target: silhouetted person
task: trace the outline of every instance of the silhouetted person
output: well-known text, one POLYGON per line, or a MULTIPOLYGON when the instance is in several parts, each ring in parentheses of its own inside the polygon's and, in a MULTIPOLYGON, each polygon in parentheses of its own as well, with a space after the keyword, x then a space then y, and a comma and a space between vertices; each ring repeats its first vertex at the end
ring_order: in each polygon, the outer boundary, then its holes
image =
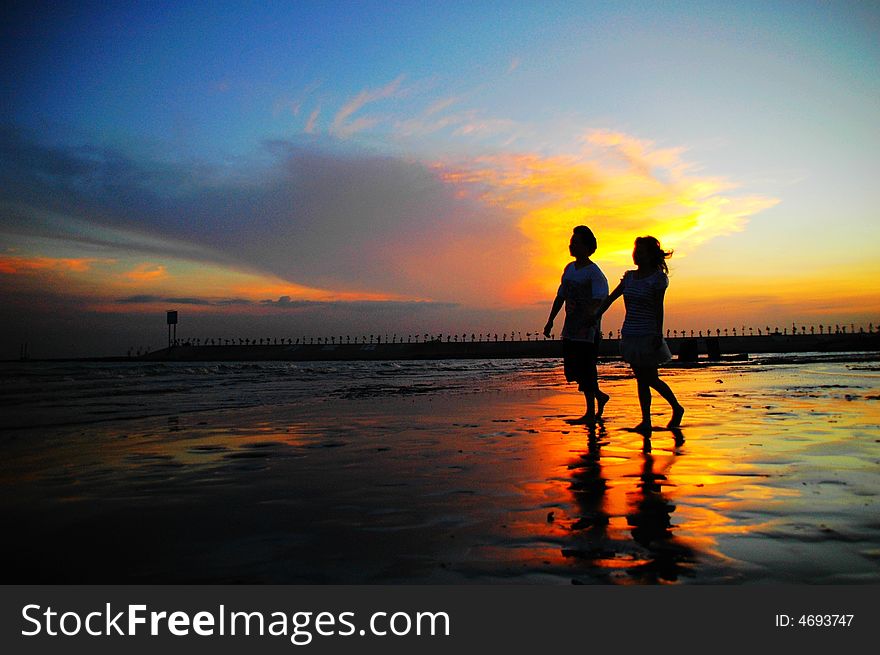
POLYGON ((554 319, 564 304, 566 312, 562 338, 565 377, 568 382, 577 382, 579 391, 584 392, 586 407, 584 415, 570 423, 593 423, 602 413, 609 396, 599 390, 597 375, 598 344, 601 338, 601 324, 594 317, 597 310, 608 295, 607 280, 599 267, 589 258, 597 249, 596 238, 587 226, 574 227, 568 250, 575 260, 565 267, 557 294, 552 305, 548 321, 543 330, 545 336, 550 337, 554 319))
POLYGON ((667 427, 674 428, 680 425, 684 410, 667 384, 658 378, 658 367, 671 359, 671 354, 663 338, 663 302, 668 283, 668 267, 665 260, 672 255, 672 251, 664 251, 655 237, 637 237, 632 257, 637 269, 626 272, 618 285, 601 305, 597 313, 597 319, 623 294, 626 312, 621 332, 620 348, 622 357, 631 367, 636 378, 642 419, 634 430, 651 433, 651 388, 655 389, 672 407, 672 416, 667 427))

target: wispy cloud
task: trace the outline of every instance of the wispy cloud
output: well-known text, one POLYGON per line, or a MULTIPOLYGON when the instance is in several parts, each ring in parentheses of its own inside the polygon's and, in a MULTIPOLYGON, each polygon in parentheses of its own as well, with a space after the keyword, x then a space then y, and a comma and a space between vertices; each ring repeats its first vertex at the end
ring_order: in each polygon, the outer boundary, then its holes
POLYGON ((299 101, 287 99, 278 99, 273 105, 272 114, 274 118, 284 113, 289 113, 294 116, 298 116, 302 108, 303 102, 299 101))
POLYGON ((317 80, 308 85, 299 92, 292 95, 285 95, 278 98, 273 104, 272 113, 274 117, 288 113, 294 116, 298 116, 309 98, 321 85, 321 81, 317 80))
POLYGON ((317 120, 320 113, 320 106, 319 108, 314 109, 309 116, 304 128, 304 132, 308 134, 315 134, 317 127, 317 120))
POLYGON ((118 299, 115 301, 119 304, 132 304, 151 303, 162 302, 166 301, 162 297, 153 295, 143 294, 136 295, 118 299))
POLYGON ((43 271, 84 273, 90 270, 97 263, 113 263, 113 260, 105 260, 94 258, 57 258, 42 256, 29 257, 25 256, 0 256, 0 273, 10 275, 16 275, 43 271))
POLYGON ((167 269, 164 265, 158 264, 142 263, 133 269, 124 273, 123 276, 130 281, 138 283, 143 283, 154 282, 166 279, 169 277, 167 269))
POLYGON ((447 130, 450 136, 471 138, 504 136, 508 138, 515 138, 522 126, 514 120, 486 117, 482 111, 475 109, 460 109, 450 112, 445 111, 456 106, 462 100, 456 96, 439 100, 432 104, 419 114, 411 118, 398 119, 394 124, 394 132, 401 137, 423 137, 447 130))
POLYGON ((434 312, 446 310, 453 310, 459 307, 458 303, 440 302, 415 301, 362 300, 342 301, 324 301, 302 300, 293 299, 288 296, 283 296, 275 300, 267 299, 260 302, 261 306, 278 310, 303 310, 318 311, 322 309, 329 310, 338 310, 385 316, 403 313, 413 315, 422 312, 434 312))
POLYGON ((394 126, 396 134, 403 137, 421 137, 430 135, 441 131, 445 129, 459 125, 467 120, 466 116, 459 114, 453 115, 434 117, 424 116, 397 121, 394 126))
POLYGON ((116 305, 180 305, 221 308, 228 308, 233 306, 248 307, 259 307, 283 310, 308 308, 316 310, 323 308, 343 308, 351 311, 386 312, 394 310, 401 311, 452 309, 458 307, 457 303, 418 301, 371 300, 321 300, 299 299, 286 295, 273 299, 264 299, 257 301, 244 298, 179 297, 150 294, 139 294, 118 298, 113 301, 116 305))
POLYGON ((198 305, 211 306, 219 304, 220 301, 209 300, 200 298, 180 297, 165 297, 153 295, 143 294, 116 299, 116 303, 125 305, 136 304, 154 304, 159 303, 164 304, 187 305, 198 305))
POLYGON ((378 89, 363 90, 356 96, 344 104, 335 116, 330 129, 331 133, 342 138, 348 137, 358 132, 373 126, 378 122, 378 118, 361 118, 353 121, 349 120, 354 114, 368 104, 381 100, 398 96, 402 94, 401 85, 405 76, 401 75, 390 83, 378 89))
POLYGON ((455 129, 453 133, 460 136, 469 135, 493 135, 511 131, 517 125, 514 121, 507 119, 483 119, 475 118, 466 122, 455 129))
POLYGON ((452 97, 442 98, 434 102, 425 109, 423 113, 424 116, 432 116, 441 112, 446 109, 447 109, 460 102, 460 98, 453 95, 452 97))

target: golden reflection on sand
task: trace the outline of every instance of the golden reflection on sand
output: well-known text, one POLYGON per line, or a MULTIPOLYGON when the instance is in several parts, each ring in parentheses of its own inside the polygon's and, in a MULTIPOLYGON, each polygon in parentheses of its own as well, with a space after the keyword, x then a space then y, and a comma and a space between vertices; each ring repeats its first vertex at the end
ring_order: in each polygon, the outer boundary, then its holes
MULTIPOLYGON (((638 405, 627 380, 617 380, 603 386, 615 398, 607 411, 614 414, 592 427, 571 427, 566 441, 550 441, 540 444, 541 456, 534 459, 548 464, 542 474, 550 481, 558 474, 553 463, 567 462, 569 499, 556 522, 557 534, 569 544, 560 551, 576 568, 602 568, 613 572, 607 580, 626 583, 635 581, 672 582, 687 573, 697 558, 725 563, 731 559, 717 549, 718 534, 744 534, 769 528, 773 521, 736 522, 725 511, 751 502, 771 501, 799 495, 796 490, 771 488, 762 484, 764 478, 747 462, 733 458, 712 436, 712 425, 694 425, 681 431, 655 430, 650 438, 609 425, 632 425, 639 421, 638 405)), ((542 411, 548 415, 577 415, 577 394, 558 394, 544 398, 542 411)), ((703 388, 706 381, 677 379, 676 391, 683 397, 693 396, 703 388)))
MULTIPOLYGON (((42 434, 39 449, 23 434, 8 441, 0 479, 9 491, 2 504, 6 515, 28 528, 17 537, 38 564, 62 531, 72 529, 84 545, 75 557, 91 557, 98 568, 114 522, 125 521, 131 539, 141 539, 143 524, 156 536, 185 525, 175 539, 127 543, 145 557, 142 569, 125 569, 130 579, 168 581, 236 579, 270 582, 524 582, 633 584, 716 583, 769 580, 876 581, 879 409, 875 379, 844 385, 816 374, 808 379, 780 369, 758 371, 729 368, 664 371, 687 411, 680 431, 655 429, 649 439, 628 429, 640 420, 634 382, 617 368, 603 370, 602 387, 611 397, 603 421, 594 427, 567 423, 583 412, 583 396, 546 376, 517 378, 510 386, 472 393, 350 399, 124 421, 42 434), (205 558, 204 543, 213 543, 218 554, 205 558)), ((93 580, 72 554, 48 579, 93 580)), ((670 410, 655 398, 654 425, 665 425, 670 410)))

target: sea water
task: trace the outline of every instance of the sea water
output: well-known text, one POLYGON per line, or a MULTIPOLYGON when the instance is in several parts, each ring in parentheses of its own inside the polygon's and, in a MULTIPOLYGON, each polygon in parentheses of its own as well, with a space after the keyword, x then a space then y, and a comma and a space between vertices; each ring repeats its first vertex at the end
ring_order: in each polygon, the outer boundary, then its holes
MULTIPOLYGON (((467 393, 512 387, 563 387, 565 383, 560 359, 483 359, 471 360, 358 361, 342 362, 97 362, 77 361, 0 363, 0 407, 3 413, 2 430, 59 426, 71 426, 206 411, 303 403, 319 398, 358 398, 440 393, 467 393)), ((717 365, 718 370, 760 371, 772 364, 781 376, 795 382, 802 371, 821 374, 832 385, 862 377, 869 386, 880 373, 875 363, 880 357, 878 353, 802 353, 753 357, 750 361, 717 365)), ((623 361, 611 359, 600 363, 600 378, 617 378, 631 375, 623 361)), ((674 376, 687 375, 688 368, 664 368, 663 375, 674 376)), ((783 381, 779 392, 784 393, 787 384, 783 381)))

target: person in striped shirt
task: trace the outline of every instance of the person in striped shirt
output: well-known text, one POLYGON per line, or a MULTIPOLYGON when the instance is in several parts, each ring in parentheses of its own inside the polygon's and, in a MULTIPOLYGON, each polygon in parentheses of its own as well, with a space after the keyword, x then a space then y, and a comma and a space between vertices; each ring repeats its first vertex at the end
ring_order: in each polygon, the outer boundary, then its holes
POLYGON ((632 258, 638 269, 626 272, 618 285, 609 295, 596 312, 596 321, 622 294, 626 311, 621 333, 621 356, 631 367, 636 378, 642 419, 634 429, 642 433, 651 431, 651 389, 656 390, 670 405, 673 414, 667 426, 672 429, 680 426, 684 410, 669 385, 659 378, 658 367, 671 360, 671 354, 662 334, 664 313, 663 306, 665 292, 669 284, 667 260, 672 255, 672 251, 664 251, 657 239, 651 236, 636 238, 632 258))

